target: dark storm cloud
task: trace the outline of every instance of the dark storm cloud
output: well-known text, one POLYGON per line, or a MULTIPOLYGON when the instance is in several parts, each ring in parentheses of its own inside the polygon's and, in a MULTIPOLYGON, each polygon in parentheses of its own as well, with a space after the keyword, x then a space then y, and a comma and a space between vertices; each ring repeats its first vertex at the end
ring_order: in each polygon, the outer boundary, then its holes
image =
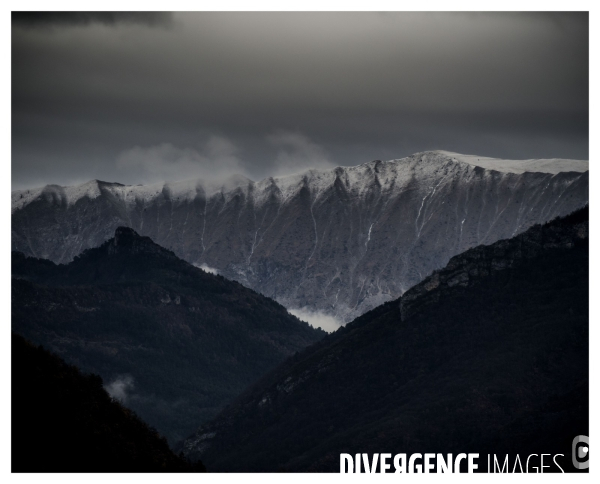
POLYGON ((171 26, 172 14, 168 12, 93 12, 87 11, 83 12, 43 12, 21 11, 19 12, 12 12, 12 25, 21 27, 32 28, 40 28, 74 26, 84 26, 95 23, 111 26, 119 24, 140 24, 150 26, 171 26))
POLYGON ((55 23, 54 29, 33 29, 13 20, 12 46, 13 156, 13 186, 18 187, 54 182, 63 184, 95 178, 133 183, 214 173, 217 165, 257 178, 309 166, 351 165, 378 158, 391 159, 431 148, 493 156, 519 158, 546 157, 588 158, 588 14, 580 13, 179 13, 172 15, 169 28, 149 29, 146 23, 93 21, 74 29, 55 23))

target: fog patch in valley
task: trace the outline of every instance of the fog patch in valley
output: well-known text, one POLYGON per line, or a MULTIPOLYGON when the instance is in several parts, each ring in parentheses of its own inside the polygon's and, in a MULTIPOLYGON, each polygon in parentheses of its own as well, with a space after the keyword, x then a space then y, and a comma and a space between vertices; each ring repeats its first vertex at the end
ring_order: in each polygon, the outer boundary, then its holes
POLYGON ((134 388, 134 380, 133 376, 127 374, 118 376, 110 383, 105 385, 104 387, 107 392, 113 399, 118 401, 122 403, 126 403, 130 397, 132 392, 134 388))
POLYGON ((344 325, 343 321, 331 315, 321 311, 316 311, 312 310, 307 307, 295 309, 288 309, 289 313, 295 316, 299 319, 306 322, 316 328, 320 328, 329 333, 336 331, 339 328, 344 325))

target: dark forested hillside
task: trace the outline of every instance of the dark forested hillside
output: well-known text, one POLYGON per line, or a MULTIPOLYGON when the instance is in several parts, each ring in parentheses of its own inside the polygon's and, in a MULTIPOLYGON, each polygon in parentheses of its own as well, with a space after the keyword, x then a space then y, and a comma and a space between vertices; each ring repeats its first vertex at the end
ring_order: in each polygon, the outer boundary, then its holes
POLYGON ((172 453, 166 441, 144 423, 131 411, 112 399, 103 388, 101 378, 96 375, 83 375, 74 367, 40 347, 36 347, 14 333, 12 337, 12 446, 12 472, 180 472, 204 471, 202 463, 193 465, 172 453))
POLYGON ((29 258, 13 252, 12 276, 12 328, 33 342, 43 345, 86 372, 98 373, 104 380, 108 391, 157 429, 173 443, 213 416, 245 387, 292 354, 319 339, 325 334, 290 315, 283 306, 239 284, 205 272, 179 259, 171 252, 155 244, 147 237, 140 237, 131 229, 122 228, 116 231, 115 237, 98 248, 87 250, 68 265, 55 265, 49 261, 29 258))
MULTIPOLYGON (((397 300, 378 307, 285 362, 247 390, 212 422, 203 426, 184 443, 185 454, 193 458, 200 457, 212 471, 339 471, 339 453, 454 453, 467 452, 503 454, 564 453, 560 461, 564 470, 574 470, 570 460, 572 438, 588 431, 588 209, 534 228, 515 238, 475 248, 453 258, 447 267, 431 275, 397 300)), ((480 470, 488 469, 483 461, 480 470)))

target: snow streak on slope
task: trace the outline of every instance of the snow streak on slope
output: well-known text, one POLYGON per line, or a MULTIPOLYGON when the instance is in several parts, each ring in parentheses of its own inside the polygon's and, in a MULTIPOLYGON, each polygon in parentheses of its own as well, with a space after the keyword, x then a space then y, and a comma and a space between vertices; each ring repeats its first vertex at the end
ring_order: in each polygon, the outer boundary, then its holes
POLYGON ((571 212, 588 203, 588 162, 565 160, 506 161, 442 152, 424 152, 399 160, 375 161, 352 167, 339 167, 332 170, 311 170, 287 177, 269 178, 256 182, 236 175, 219 184, 194 180, 145 186, 131 186, 95 181, 76 187, 50 187, 13 193, 12 247, 27 254, 66 263, 86 248, 96 246, 112 236, 117 225, 128 225, 194 264, 214 268, 225 277, 236 280, 292 308, 347 321, 384 302, 398 296, 438 268, 443 267, 451 257, 471 247, 510 237, 534 225, 571 212))

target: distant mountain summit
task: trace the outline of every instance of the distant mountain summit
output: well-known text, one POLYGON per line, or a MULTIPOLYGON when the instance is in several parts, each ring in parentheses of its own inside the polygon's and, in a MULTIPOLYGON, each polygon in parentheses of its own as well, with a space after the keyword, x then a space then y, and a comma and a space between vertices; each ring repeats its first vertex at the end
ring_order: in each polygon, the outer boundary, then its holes
MULTIPOLYGON (((542 452, 554 456, 564 472, 575 471, 571 462, 571 443, 576 435, 588 435, 589 337, 588 313, 589 243, 588 213, 587 208, 542 226, 538 225, 511 239, 473 248, 451 259, 447 267, 435 272, 400 297, 371 311, 289 359, 253 385, 217 417, 184 442, 184 455, 201 459, 211 470, 232 472, 307 471, 340 472, 340 453, 407 453, 480 453, 479 471, 488 471, 487 453, 497 455, 501 464, 508 453, 510 473, 519 453, 523 469, 528 455, 533 454, 537 467, 542 452)), ((561 472, 548 456, 546 471, 561 472)))
POLYGON ((87 372, 99 374, 113 393, 173 443, 188 434, 191 429, 213 416, 246 386, 288 356, 318 340, 325 334, 292 316, 280 304, 237 283, 194 267, 130 228, 119 227, 112 238, 96 248, 88 249, 65 265, 57 265, 48 260, 25 257, 22 253, 12 252, 12 327, 14 331, 60 355, 68 362, 87 372))
POLYGON ((569 160, 501 160, 440 151, 430 151, 391 161, 376 160, 357 166, 308 171, 284 177, 270 177, 257 182, 236 175, 219 184, 196 180, 135 187, 95 180, 76 187, 49 186, 33 190, 21 190, 12 192, 12 248, 30 256, 66 263, 87 248, 96 247, 111 237, 118 226, 127 226, 150 238, 192 264, 211 267, 223 275, 274 299, 290 309, 300 309, 310 320, 311 314, 333 316, 344 323, 386 301, 394 299, 464 250, 519 234, 531 226, 571 212, 588 203, 588 161, 569 160))

